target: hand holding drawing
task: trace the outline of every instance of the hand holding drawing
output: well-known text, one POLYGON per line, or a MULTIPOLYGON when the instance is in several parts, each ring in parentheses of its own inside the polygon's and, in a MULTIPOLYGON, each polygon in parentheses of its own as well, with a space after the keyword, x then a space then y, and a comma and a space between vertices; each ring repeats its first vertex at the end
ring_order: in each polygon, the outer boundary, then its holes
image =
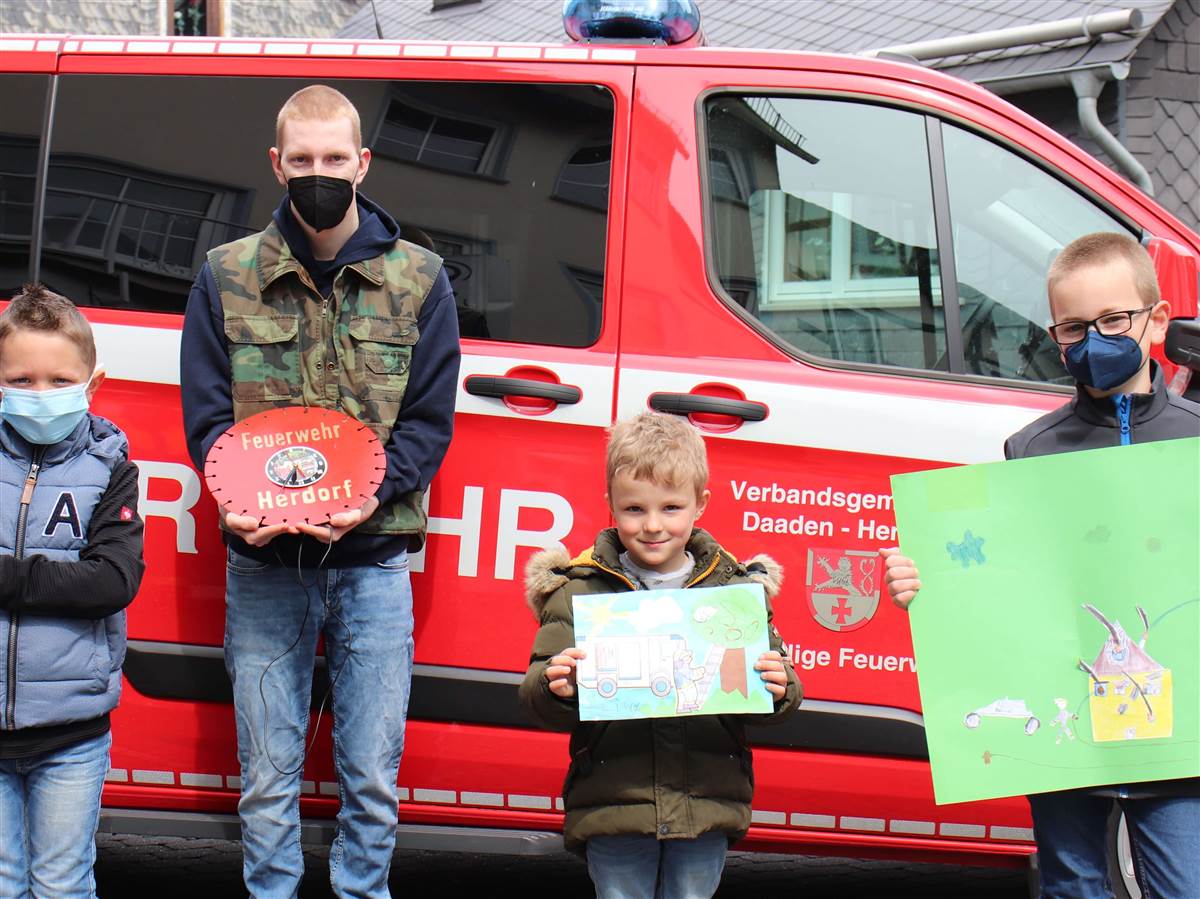
POLYGON ((756 670, 760 672, 760 676, 768 690, 776 700, 782 698, 786 692, 787 682, 787 675, 782 656, 776 651, 772 650, 764 653, 759 657, 754 666, 756 670))
POLYGON ((569 647, 550 659, 545 670, 545 675, 550 691, 559 698, 568 699, 574 697, 576 693, 576 687, 577 661, 586 657, 585 651, 576 647, 569 647))
POLYGON ((898 547, 879 549, 885 563, 885 583, 892 600, 899 608, 907 610, 921 587, 919 572, 912 559, 900 554, 898 547))

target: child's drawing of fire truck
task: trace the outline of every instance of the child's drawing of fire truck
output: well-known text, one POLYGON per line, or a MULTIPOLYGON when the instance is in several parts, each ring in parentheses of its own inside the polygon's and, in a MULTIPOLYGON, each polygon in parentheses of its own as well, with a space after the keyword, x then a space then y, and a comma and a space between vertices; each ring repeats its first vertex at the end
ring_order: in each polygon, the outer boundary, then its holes
POLYGON ((675 655, 688 647, 684 638, 678 635, 656 636, 635 635, 631 636, 608 636, 579 644, 587 654, 579 663, 577 673, 578 684, 595 689, 600 696, 606 699, 613 698, 619 689, 635 687, 649 688, 656 697, 665 697, 671 692, 673 685, 673 668, 675 655))

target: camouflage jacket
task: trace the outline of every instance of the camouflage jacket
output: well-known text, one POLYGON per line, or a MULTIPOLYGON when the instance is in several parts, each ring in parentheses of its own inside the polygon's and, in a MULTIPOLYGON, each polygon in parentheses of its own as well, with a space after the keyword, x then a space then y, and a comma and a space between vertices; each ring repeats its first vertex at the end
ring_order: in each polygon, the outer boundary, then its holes
MULTIPOLYGON (((389 252, 346 265, 335 277, 330 297, 322 297, 273 221, 264 231, 210 250, 208 260, 220 297, 229 352, 234 421, 262 411, 286 405, 309 405, 341 410, 368 425, 385 445, 396 423, 406 389, 413 349, 419 339, 418 316, 443 263, 439 256, 400 239, 389 252)), ((376 534, 424 534, 425 518, 420 491, 412 491, 381 507, 358 530, 376 534)))

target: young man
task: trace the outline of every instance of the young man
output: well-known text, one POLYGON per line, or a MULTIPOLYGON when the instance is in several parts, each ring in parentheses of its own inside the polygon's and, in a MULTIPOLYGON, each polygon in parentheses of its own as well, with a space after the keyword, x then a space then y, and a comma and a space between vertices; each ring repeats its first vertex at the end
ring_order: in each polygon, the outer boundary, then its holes
MULTIPOLYGON (((1094 233, 1073 241, 1057 256, 1048 273, 1048 291, 1053 322, 1049 333, 1059 343, 1067 369, 1077 382, 1076 396, 1070 403, 1039 418, 1006 440, 1005 456, 1010 459, 1168 439, 1200 436, 1200 406, 1167 393, 1161 371, 1150 357, 1150 347, 1164 342, 1169 315, 1166 303, 1161 300, 1153 266, 1148 254, 1131 236, 1114 233, 1094 233)), ((1042 899, 1108 899, 1105 843, 1106 821, 1114 799, 1125 812, 1142 895, 1149 897, 1200 897, 1200 778, 1052 792, 1028 796, 1037 839, 1042 899)), ((906 609, 920 589, 919 574, 912 560, 891 549, 883 551, 887 566, 885 581, 896 605, 906 609)), ((1070 501, 1062 506, 1069 517, 1070 501)))
POLYGON ((423 544, 425 525, 422 497, 443 458, 451 436, 459 356, 454 298, 439 257, 402 239, 397 224, 382 208, 356 192, 370 168, 371 152, 362 147, 358 111, 341 93, 319 84, 297 92, 281 108, 269 157, 275 176, 287 193, 265 231, 212 250, 192 289, 186 313, 181 358, 183 409, 191 459, 199 469, 215 439, 231 424, 257 412, 281 406, 309 405, 342 410, 372 428, 386 450, 387 471, 379 491, 360 508, 333 516, 327 525, 292 524, 261 527, 254 517, 221 512, 228 550, 225 661, 233 684, 241 775, 245 883, 252 897, 294 897, 302 873, 299 804, 316 644, 322 633, 333 687, 334 755, 342 803, 330 859, 331 884, 337 896, 385 897, 397 821, 397 772, 402 750, 413 655, 413 622, 407 551, 423 544))

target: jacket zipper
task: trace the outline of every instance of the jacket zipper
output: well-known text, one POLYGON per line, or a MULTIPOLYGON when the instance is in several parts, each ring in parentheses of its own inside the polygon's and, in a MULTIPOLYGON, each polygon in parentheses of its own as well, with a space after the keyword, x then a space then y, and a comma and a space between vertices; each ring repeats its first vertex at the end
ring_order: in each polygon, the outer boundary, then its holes
POLYGON ((1120 446, 1126 446, 1131 444, 1130 416, 1132 397, 1127 394, 1120 394, 1114 398, 1120 433, 1120 446))
MULTIPOLYGON (((15 730, 15 710, 17 663, 17 643, 21 616, 16 612, 11 612, 9 624, 5 710, 3 730, 15 730)), ((33 491, 37 481, 45 451, 45 447, 39 447, 36 451, 30 465, 20 499, 13 559, 20 560, 23 556, 28 513, 32 498, 33 491)))

